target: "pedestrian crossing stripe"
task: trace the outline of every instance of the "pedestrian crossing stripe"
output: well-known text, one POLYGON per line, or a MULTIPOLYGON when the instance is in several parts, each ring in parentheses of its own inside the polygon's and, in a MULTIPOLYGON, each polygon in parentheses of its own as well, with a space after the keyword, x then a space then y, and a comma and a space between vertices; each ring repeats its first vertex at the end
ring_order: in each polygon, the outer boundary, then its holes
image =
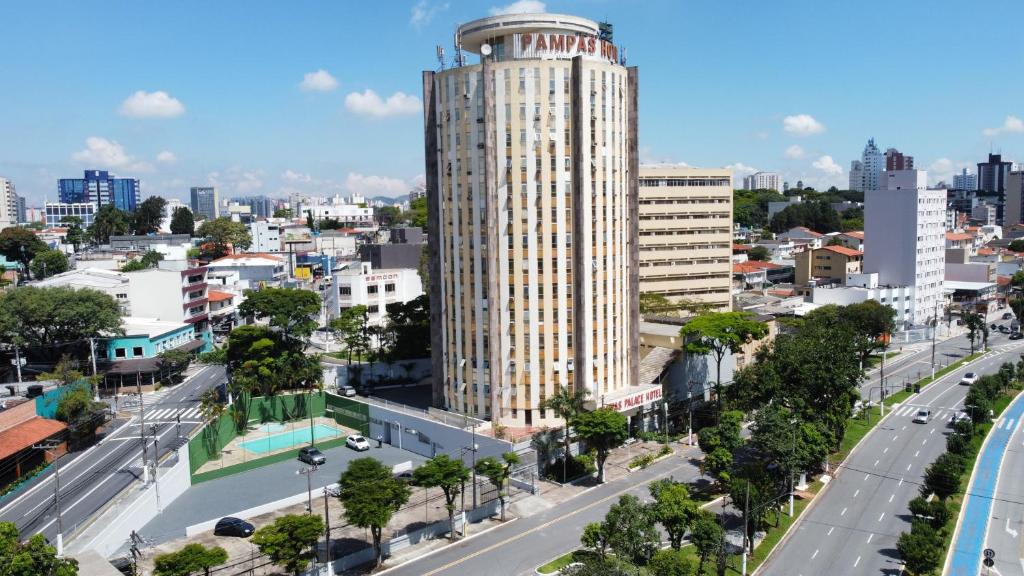
POLYGON ((183 419, 190 418, 197 418, 201 417, 199 407, 192 407, 179 410, 178 408, 159 409, 150 412, 146 412, 145 417, 147 421, 152 420, 170 419, 173 420, 179 416, 183 419))

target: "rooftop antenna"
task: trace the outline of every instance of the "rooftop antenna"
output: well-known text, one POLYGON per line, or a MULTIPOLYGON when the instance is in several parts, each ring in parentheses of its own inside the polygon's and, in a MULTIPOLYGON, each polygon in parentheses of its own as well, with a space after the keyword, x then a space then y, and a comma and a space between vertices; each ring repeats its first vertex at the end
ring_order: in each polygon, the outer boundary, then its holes
POLYGON ((455 58, 455 66, 458 67, 464 66, 464 57, 462 51, 461 43, 461 39, 458 33, 454 34, 455 58))
POLYGON ((445 53, 444 48, 440 45, 436 45, 436 57, 439 62, 441 71, 445 70, 445 53))

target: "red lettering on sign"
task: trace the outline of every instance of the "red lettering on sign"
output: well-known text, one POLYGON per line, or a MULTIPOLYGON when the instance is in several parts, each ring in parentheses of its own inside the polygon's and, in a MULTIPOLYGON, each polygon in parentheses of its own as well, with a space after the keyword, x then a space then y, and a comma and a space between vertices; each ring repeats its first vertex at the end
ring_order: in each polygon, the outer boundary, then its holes
POLYGON ((566 39, 566 35, 555 34, 551 34, 549 37, 548 44, 551 50, 560 52, 565 51, 566 39))
POLYGON ((577 41, 577 36, 567 36, 565 42, 565 48, 566 52, 572 52, 576 45, 577 41))
POLYGON ((538 50, 545 50, 548 48, 547 43, 544 36, 539 34, 537 37, 536 48, 538 50))
POLYGON ((532 34, 526 34, 521 36, 521 49, 524 51, 528 49, 532 42, 532 34))

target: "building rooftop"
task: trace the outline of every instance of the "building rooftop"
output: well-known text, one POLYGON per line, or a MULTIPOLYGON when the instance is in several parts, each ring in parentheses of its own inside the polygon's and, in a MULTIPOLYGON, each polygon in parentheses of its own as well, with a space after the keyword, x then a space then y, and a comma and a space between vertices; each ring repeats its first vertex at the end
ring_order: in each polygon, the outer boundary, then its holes
POLYGON ((231 293, 214 290, 208 290, 208 302, 219 302, 229 300, 235 297, 235 295, 231 293))
POLYGON ((126 337, 139 336, 146 336, 150 338, 154 338, 189 327, 191 325, 181 322, 176 322, 159 320, 154 318, 132 317, 122 317, 122 327, 126 337))
POLYGON ((240 254, 233 254, 224 256, 209 263, 208 267, 225 266, 258 266, 277 265, 283 262, 282 258, 278 255, 266 253, 244 253, 240 254))
POLYGON ((83 268, 69 271, 55 275, 35 283, 35 287, 47 287, 66 286, 70 285, 87 288, 114 288, 128 283, 128 279, 125 273, 117 271, 94 268, 83 268))
POLYGON ((747 262, 733 263, 732 270, 734 274, 748 274, 766 271, 765 267, 755 265, 753 261, 749 261, 747 262))
POLYGON ((972 291, 980 291, 991 288, 996 286, 996 284, 991 282, 977 282, 957 281, 945 280, 943 283, 945 289, 972 291))
POLYGON ((859 256, 863 256, 864 252, 857 250, 848 248, 844 246, 838 245, 834 245, 830 246, 822 247, 822 250, 827 250, 839 254, 850 257, 859 256))
POLYGON ((951 232, 946 232, 945 236, 946 240, 951 241, 959 241, 972 240, 976 237, 972 234, 951 232))
POLYGON ((35 417, 0 432, 0 461, 20 451, 45 440, 67 428, 63 422, 35 417))
POLYGON ((680 351, 679 349, 656 347, 652 347, 648 353, 640 360, 639 373, 639 383, 642 385, 656 383, 669 365, 673 362, 680 351))

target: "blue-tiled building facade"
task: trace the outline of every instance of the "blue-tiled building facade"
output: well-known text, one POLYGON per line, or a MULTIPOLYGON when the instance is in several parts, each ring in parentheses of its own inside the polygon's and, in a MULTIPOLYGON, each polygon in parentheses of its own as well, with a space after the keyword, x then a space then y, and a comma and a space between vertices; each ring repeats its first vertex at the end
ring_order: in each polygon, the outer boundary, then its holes
POLYGON ((112 204, 119 209, 130 212, 136 209, 140 201, 140 187, 138 179, 112 177, 107 171, 95 170, 85 170, 83 178, 59 179, 58 184, 58 192, 61 203, 93 203, 98 207, 108 204, 112 204))

